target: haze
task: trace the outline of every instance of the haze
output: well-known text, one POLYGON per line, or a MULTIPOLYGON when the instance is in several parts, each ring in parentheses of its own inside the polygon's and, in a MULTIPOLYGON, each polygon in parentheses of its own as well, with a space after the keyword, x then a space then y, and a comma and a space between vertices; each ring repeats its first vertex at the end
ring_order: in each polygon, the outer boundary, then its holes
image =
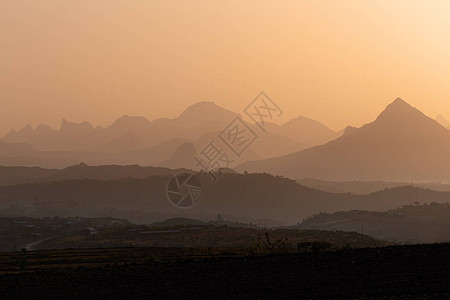
POLYGON ((2 299, 176 299, 337 299, 450 299, 450 100, 450 57, 450 1, 381 0, 289 0, 279 1, 195 0, 191 1, 155 0, 0 0, 0 165, 0 294, 2 299))
POLYGON ((152 119, 164 116, 175 117, 188 105, 201 101, 213 101, 219 105, 238 112, 263 89, 285 109, 285 121, 300 114, 323 122, 337 131, 348 125, 359 126, 372 120, 393 99, 401 97, 428 115, 450 115, 449 87, 446 81, 450 70, 448 29, 450 24, 450 5, 445 1, 287 1, 280 2, 260 1, 127 1, 110 0, 78 1, 31 1, 1 1, 0 22, 1 45, 0 50, 0 98, 4 108, 0 110, 0 134, 5 134, 12 128, 48 123, 58 129, 63 117, 75 122, 88 121, 96 125, 107 125, 123 114, 144 116, 152 119))

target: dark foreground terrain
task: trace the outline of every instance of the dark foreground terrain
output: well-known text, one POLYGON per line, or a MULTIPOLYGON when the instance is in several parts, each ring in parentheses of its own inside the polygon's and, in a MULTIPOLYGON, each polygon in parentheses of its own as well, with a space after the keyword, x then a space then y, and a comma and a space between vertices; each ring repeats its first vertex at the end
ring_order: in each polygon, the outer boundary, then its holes
MULTIPOLYGON (((118 299, 159 299, 163 298, 182 299, 188 298, 193 299, 247 298, 252 299, 280 298, 395 299, 443 299, 450 298, 450 244, 435 244, 433 245, 399 246, 346 250, 318 253, 305 253, 250 257, 239 255, 214 255, 207 258, 194 257, 187 259, 184 253, 179 260, 173 255, 163 255, 161 260, 154 255, 142 260, 138 259, 150 254, 151 250, 104 250, 105 259, 98 258, 98 250, 81 250, 95 252, 97 256, 89 267, 80 263, 89 258, 84 252, 78 252, 78 264, 73 258, 78 250, 71 250, 72 267, 61 258, 62 266, 54 265, 46 270, 28 271, 26 265, 20 273, 4 273, 0 278, 0 290, 1 298, 17 299, 24 298, 66 299, 73 298, 118 299), (101 264, 114 256, 117 262, 101 264)), ((41 257, 41 264, 49 260, 50 252, 30 252, 23 255, 41 257)))

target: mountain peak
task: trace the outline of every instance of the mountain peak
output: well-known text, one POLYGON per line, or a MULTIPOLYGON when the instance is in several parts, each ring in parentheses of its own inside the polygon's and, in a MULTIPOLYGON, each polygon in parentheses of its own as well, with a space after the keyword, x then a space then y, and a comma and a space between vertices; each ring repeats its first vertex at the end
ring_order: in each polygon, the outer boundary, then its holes
POLYGON ((413 108, 412 106, 402 99, 401 98, 397 98, 386 108, 390 108, 392 109, 394 108, 401 109, 399 108, 404 109, 413 108))
POLYGON ((397 97, 392 103, 406 104, 410 105, 408 103, 399 97, 397 97))
MULTIPOLYGON (((359 129, 351 130, 349 132, 358 132, 358 137, 365 137, 372 136, 372 138, 382 135, 386 136, 395 137, 398 139, 402 138, 412 140, 437 140, 442 139, 444 140, 450 138, 448 130, 443 127, 435 120, 429 117, 400 98, 397 98, 396 100, 387 106, 385 110, 381 113, 375 121, 365 125, 359 129)), ((349 130, 346 130, 344 136, 348 136, 349 130)))
POLYGON ((295 126, 303 126, 309 129, 310 130, 311 125, 312 126, 317 128, 318 127, 332 131, 334 130, 332 130, 322 123, 313 119, 303 116, 300 115, 290 120, 282 125, 282 126, 286 127, 295 126))
POLYGON ((219 107, 215 102, 211 101, 202 101, 195 103, 187 107, 186 110, 188 110, 196 108, 196 109, 201 108, 206 108, 219 107))
POLYGON ((390 119, 401 119, 410 118, 413 116, 425 116, 424 114, 412 106, 402 99, 400 98, 396 98, 392 103, 388 105, 384 111, 380 114, 377 120, 390 119))
POLYGON ((61 123, 60 132, 68 133, 69 132, 86 132, 91 131, 93 130, 93 126, 90 123, 86 122, 79 123, 69 122, 64 118, 63 118, 61 123))
POLYGON ((201 101, 189 106, 183 111, 179 117, 183 117, 192 115, 207 113, 208 113, 225 110, 226 111, 225 109, 210 101, 201 101))
POLYGON ((194 104, 190 106, 181 113, 177 119, 180 120, 188 121, 192 123, 196 123, 208 121, 221 121, 228 122, 238 115, 231 111, 219 106, 213 102, 207 101, 203 101, 194 104))
POLYGON ((148 119, 144 117, 140 116, 133 116, 123 115, 114 122, 110 127, 120 127, 128 129, 131 128, 135 128, 144 127, 148 125, 149 123, 148 119))
POLYGON ((347 126, 343 131, 343 135, 347 136, 358 132, 358 128, 351 126, 347 126))

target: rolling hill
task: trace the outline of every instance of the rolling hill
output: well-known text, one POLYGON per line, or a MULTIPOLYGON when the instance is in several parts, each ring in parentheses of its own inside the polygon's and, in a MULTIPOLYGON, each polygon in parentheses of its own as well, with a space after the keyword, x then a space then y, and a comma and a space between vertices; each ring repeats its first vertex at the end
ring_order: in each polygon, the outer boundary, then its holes
POLYGON ((306 219, 295 228, 302 229, 329 230, 338 230, 364 233, 373 237, 384 240, 407 243, 427 243, 450 242, 450 207, 449 203, 431 203, 423 205, 406 205, 400 208, 381 212, 355 210, 338 212, 331 214, 321 213, 306 219))
MULTIPOLYGON (((266 219, 278 220, 280 224, 293 224, 306 217, 321 212, 332 212, 355 209, 366 210, 385 210, 417 202, 450 202, 450 192, 439 192, 412 187, 399 187, 365 195, 330 193, 309 188, 298 184, 294 181, 286 178, 276 177, 266 174, 223 174, 215 184, 210 183, 205 177, 200 177, 203 183, 203 192, 201 200, 192 208, 182 211, 184 217, 213 219, 219 214, 233 217, 233 220, 242 221, 266 219)), ((81 216, 88 217, 109 216, 136 220, 129 215, 135 211, 142 215, 147 213, 168 217, 178 216, 182 212, 174 208, 167 200, 165 190, 170 175, 112 180, 100 180, 86 179, 7 186, 0 187, 0 215, 13 216, 27 215, 35 217, 46 216, 81 216), (128 212, 128 215, 119 212, 128 212)), ((156 221, 148 219, 144 222, 156 221)))
POLYGON ((143 167, 135 165, 124 166, 114 165, 88 166, 85 162, 62 169, 47 169, 35 167, 4 167, 0 166, 0 186, 16 185, 21 184, 34 183, 55 182, 69 180, 94 179, 97 180, 114 180, 128 178, 144 178, 152 176, 163 176, 189 171, 185 169, 171 169, 159 167, 143 167))

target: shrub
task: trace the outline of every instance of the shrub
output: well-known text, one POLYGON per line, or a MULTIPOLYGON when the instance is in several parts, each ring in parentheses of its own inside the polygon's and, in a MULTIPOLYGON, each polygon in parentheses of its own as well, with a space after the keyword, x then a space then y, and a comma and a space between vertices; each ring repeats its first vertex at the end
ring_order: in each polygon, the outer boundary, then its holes
POLYGON ((268 255, 273 254, 284 253, 288 251, 288 247, 287 243, 288 239, 284 237, 272 241, 268 232, 265 232, 263 237, 260 233, 258 235, 255 242, 252 247, 249 248, 249 255, 268 255))

